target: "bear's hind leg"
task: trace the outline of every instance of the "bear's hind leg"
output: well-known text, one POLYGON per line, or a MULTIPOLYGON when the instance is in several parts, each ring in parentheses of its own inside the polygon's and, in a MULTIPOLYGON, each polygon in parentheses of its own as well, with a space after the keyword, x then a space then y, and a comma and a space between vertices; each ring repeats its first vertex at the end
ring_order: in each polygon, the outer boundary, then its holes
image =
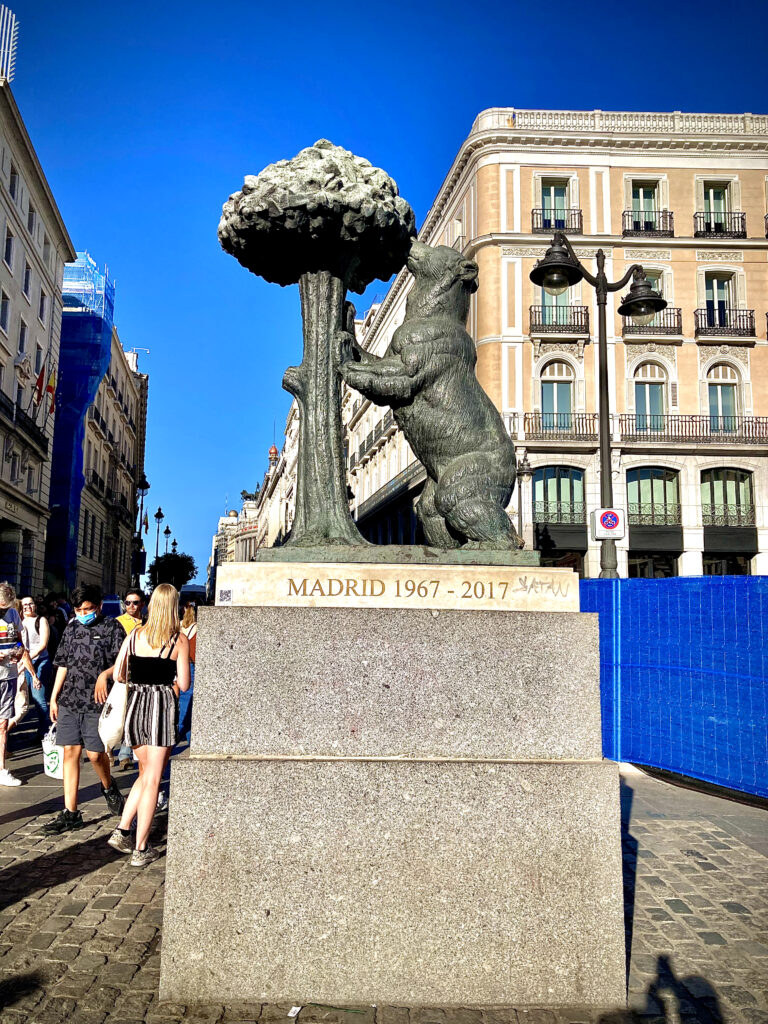
POLYGON ((421 495, 416 504, 415 510, 423 530, 426 542, 430 546, 447 549, 453 549, 459 547, 459 542, 448 530, 445 519, 436 508, 435 500, 436 483, 432 478, 428 477, 421 495))
POLYGON ((467 546, 503 550, 520 548, 521 542, 505 510, 512 488, 509 477, 514 481, 514 469, 509 472, 501 453, 478 452, 456 459, 439 483, 435 497, 436 507, 444 516, 449 529, 459 535, 467 538, 467 546))

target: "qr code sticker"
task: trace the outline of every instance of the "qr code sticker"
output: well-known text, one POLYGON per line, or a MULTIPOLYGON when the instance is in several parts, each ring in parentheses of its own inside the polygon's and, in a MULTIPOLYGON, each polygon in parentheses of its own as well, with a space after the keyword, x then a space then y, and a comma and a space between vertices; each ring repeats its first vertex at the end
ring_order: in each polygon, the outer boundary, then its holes
POLYGON ((218 603, 221 605, 226 604, 232 604, 232 593, 231 588, 227 590, 219 590, 219 599, 218 603))

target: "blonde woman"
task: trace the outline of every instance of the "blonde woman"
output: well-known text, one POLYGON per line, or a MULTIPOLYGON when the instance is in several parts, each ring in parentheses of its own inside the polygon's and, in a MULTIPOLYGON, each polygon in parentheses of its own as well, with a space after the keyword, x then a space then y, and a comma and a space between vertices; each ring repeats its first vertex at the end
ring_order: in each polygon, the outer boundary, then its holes
POLYGON ((109 845, 123 853, 132 852, 131 866, 142 867, 160 857, 158 851, 149 845, 148 838, 156 807, 161 777, 177 738, 178 720, 178 691, 186 692, 190 684, 189 641, 181 629, 178 613, 179 593, 170 584, 160 584, 152 594, 146 624, 135 629, 125 638, 116 664, 114 678, 130 684, 125 726, 125 741, 132 747, 139 762, 140 774, 129 793, 119 825, 108 839, 109 845), (131 827, 135 817, 136 821, 135 848, 131 838, 131 827))

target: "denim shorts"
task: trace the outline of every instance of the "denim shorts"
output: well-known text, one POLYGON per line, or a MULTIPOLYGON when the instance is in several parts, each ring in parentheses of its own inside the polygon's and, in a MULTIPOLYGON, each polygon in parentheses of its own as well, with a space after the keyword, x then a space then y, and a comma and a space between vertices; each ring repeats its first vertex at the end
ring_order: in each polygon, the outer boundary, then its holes
POLYGON ((17 678, 0 680, 0 719, 10 720, 14 718, 15 714, 15 700, 17 685, 17 678))
POLYGON ((87 751, 94 752, 102 752, 106 749, 99 735, 98 728, 101 710, 75 711, 59 704, 56 726, 56 744, 63 746, 84 746, 87 751))

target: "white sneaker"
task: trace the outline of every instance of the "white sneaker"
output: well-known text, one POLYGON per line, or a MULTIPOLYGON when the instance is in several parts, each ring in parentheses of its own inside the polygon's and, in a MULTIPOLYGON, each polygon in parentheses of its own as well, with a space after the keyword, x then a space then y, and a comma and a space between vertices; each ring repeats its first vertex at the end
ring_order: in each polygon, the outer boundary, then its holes
POLYGON ((166 793, 161 790, 158 794, 156 809, 157 812, 167 811, 168 807, 168 797, 166 793))
POLYGON ((8 769, 2 769, 0 772, 0 786, 16 787, 22 785, 21 780, 12 775, 8 769))

